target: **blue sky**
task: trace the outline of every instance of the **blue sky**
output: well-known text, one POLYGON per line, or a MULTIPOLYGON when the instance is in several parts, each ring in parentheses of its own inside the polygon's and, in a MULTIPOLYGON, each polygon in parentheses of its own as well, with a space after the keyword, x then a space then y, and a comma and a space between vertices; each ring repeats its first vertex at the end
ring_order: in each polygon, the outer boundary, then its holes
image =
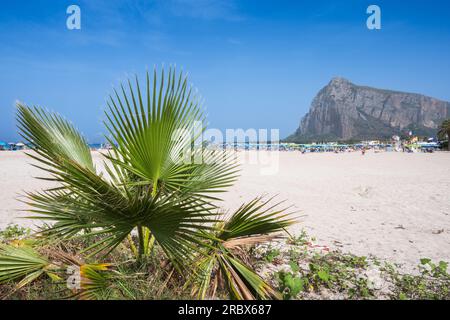
POLYGON ((205 0, 164 0, 144 1, 106 0, 84 1, 45 0, 35 1, 16 0, 0 3, 0 140, 18 140, 14 117, 14 102, 19 100, 31 105, 39 105, 57 111, 73 121, 91 142, 101 142, 104 129, 101 123, 105 100, 113 87, 135 73, 142 76, 147 67, 175 64, 189 72, 191 80, 204 98, 210 126, 221 129, 230 128, 279 128, 283 138, 297 129, 300 118, 306 113, 315 94, 335 76, 342 76, 358 84, 421 93, 450 101, 450 1, 356 0, 327 1, 205 0), (366 8, 371 4, 380 5, 382 12, 382 30, 372 32, 366 28, 366 8), (67 30, 66 25, 66 9, 72 3, 81 7, 81 30, 67 30))

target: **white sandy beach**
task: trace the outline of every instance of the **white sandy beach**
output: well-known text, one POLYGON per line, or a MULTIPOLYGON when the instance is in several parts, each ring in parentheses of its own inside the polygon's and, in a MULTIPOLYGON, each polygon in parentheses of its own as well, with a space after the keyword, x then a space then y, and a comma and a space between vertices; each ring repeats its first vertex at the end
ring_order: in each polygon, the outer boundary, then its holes
MULTIPOLYGON (((372 254, 380 258, 403 264, 405 270, 411 270, 422 257, 450 261, 450 152, 429 154, 377 153, 370 152, 364 157, 359 153, 333 154, 301 154, 297 152, 279 152, 279 173, 272 175, 261 175, 261 165, 243 164, 241 177, 228 193, 222 195, 224 200, 223 206, 227 209, 235 209, 243 202, 264 193, 277 196, 278 200, 287 200, 286 204, 291 204, 299 211, 300 223, 291 231, 298 232, 303 228, 321 244, 360 255, 372 254)), ((19 217, 27 215, 18 211, 27 207, 16 199, 24 190, 31 191, 47 187, 48 182, 32 178, 40 175, 40 171, 30 165, 30 159, 22 152, 0 152, 0 229, 11 223, 32 226, 33 222, 19 217)), ((254 155, 257 151, 239 152, 239 157, 254 155)), ((101 158, 96 151, 93 156, 97 161, 101 158)), ((260 151, 260 155, 269 153, 260 151)))

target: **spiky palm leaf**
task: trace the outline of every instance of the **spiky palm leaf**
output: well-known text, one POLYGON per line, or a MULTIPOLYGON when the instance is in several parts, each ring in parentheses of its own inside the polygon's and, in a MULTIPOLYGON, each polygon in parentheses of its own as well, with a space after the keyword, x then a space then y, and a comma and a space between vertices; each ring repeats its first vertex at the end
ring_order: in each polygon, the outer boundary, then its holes
POLYGON ((188 133, 202 118, 197 101, 188 87, 186 78, 171 69, 166 81, 162 72, 159 88, 155 71, 152 86, 147 73, 147 97, 142 97, 138 80, 135 89, 129 84, 129 97, 122 85, 122 98, 116 92, 116 101, 112 97, 106 123, 112 138, 113 150, 106 156, 110 163, 105 163, 108 178, 97 172, 85 140, 70 123, 58 115, 47 112, 40 108, 30 108, 18 103, 18 114, 19 128, 24 138, 33 145, 37 154, 29 154, 41 163, 40 167, 50 174, 52 178, 43 178, 59 182, 61 187, 28 195, 33 212, 37 218, 48 219, 57 222, 46 232, 62 236, 73 236, 89 229, 91 235, 98 235, 103 238, 88 249, 95 249, 94 253, 115 248, 137 227, 140 234, 143 246, 154 238, 172 260, 182 261, 191 256, 190 252, 199 243, 200 230, 209 230, 208 222, 215 221, 215 207, 205 201, 203 194, 217 192, 230 185, 236 177, 236 164, 230 162, 228 154, 208 152, 204 147, 194 150, 195 154, 207 157, 200 163, 181 163, 173 160, 173 156, 188 149, 199 137, 195 135, 176 135, 177 130, 188 133))
POLYGON ((269 241, 276 237, 276 233, 284 229, 295 222, 291 217, 291 213, 284 213, 286 209, 278 210, 279 203, 269 206, 270 200, 264 201, 259 197, 242 206, 225 221, 219 221, 217 228, 213 233, 215 238, 206 250, 199 256, 194 266, 195 271, 190 280, 193 284, 193 293, 200 299, 205 299, 210 291, 213 296, 218 282, 226 283, 231 299, 260 299, 281 298, 280 294, 269 285, 248 266, 242 260, 238 249, 245 246, 253 245, 269 241))
POLYGON ((40 254, 32 247, 26 244, 12 245, 2 244, 0 247, 0 284, 14 280, 21 279, 17 284, 16 287, 18 289, 32 282, 41 276, 45 274, 54 279, 56 276, 53 271, 56 266, 52 265, 48 259, 40 254))
POLYGON ((40 163, 46 166, 44 169, 56 177, 64 172, 71 166, 76 165, 91 171, 95 172, 91 154, 87 142, 77 131, 71 123, 67 121, 57 114, 45 112, 42 108, 30 108, 21 103, 17 103, 18 114, 17 119, 18 123, 18 127, 22 135, 33 147, 39 158, 32 154, 28 155, 39 160, 40 163))
POLYGON ((111 137, 110 142, 114 150, 108 158, 114 163, 140 177, 140 184, 144 183, 152 186, 151 192, 154 196, 159 188, 164 192, 171 192, 175 191, 204 197, 209 194, 222 191, 236 180, 237 167, 231 154, 224 152, 205 150, 201 135, 205 129, 204 124, 205 120, 200 109, 199 100, 188 83, 187 77, 183 76, 182 71, 177 75, 175 71, 170 68, 167 78, 162 70, 159 85, 156 71, 154 71, 152 82, 147 72, 146 85, 146 97, 142 94, 138 80, 135 81, 135 88, 128 80, 128 93, 122 85, 120 95, 116 90, 108 103, 109 109, 106 113, 107 120, 105 124, 111 137))

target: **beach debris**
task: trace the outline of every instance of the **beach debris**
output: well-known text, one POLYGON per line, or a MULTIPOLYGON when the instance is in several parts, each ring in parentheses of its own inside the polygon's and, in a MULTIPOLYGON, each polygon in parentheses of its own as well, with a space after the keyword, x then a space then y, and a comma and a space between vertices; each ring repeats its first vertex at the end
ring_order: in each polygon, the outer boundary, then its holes
POLYGON ((368 186, 365 187, 361 186, 358 188, 357 189, 357 193, 360 197, 367 198, 371 195, 372 187, 368 186))

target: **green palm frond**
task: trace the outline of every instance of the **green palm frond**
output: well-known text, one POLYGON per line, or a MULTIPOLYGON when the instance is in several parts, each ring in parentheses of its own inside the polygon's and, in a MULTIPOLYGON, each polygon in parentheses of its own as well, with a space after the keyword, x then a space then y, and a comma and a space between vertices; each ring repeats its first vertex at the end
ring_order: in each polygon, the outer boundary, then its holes
POLYGON ((225 241, 238 238, 255 236, 283 231, 287 227, 296 222, 292 217, 293 212, 285 212, 290 208, 278 208, 282 202, 268 206, 272 199, 264 201, 262 197, 257 197, 248 203, 243 205, 225 222, 221 231, 217 236, 220 239, 225 241))
POLYGON ((218 273, 218 268, 219 258, 213 250, 209 250, 207 253, 199 255, 193 264, 193 272, 189 278, 185 286, 187 287, 191 286, 191 295, 195 296, 199 299, 204 300, 207 296, 214 297, 216 290, 220 277, 218 273), (210 284, 214 282, 214 286, 212 288, 210 284))
POLYGON ((17 104, 18 113, 17 115, 18 127, 24 139, 30 144, 36 147, 34 149, 38 156, 31 154, 29 155, 46 166, 45 170, 53 174, 57 174, 62 171, 66 171, 67 167, 72 165, 76 165, 94 172, 95 170, 89 148, 86 141, 69 122, 57 114, 45 112, 42 108, 35 107, 31 108, 26 106, 21 103, 17 104))
POLYGON ((202 141, 205 119, 201 111, 199 99, 195 94, 187 79, 181 71, 178 75, 174 69, 170 69, 166 78, 163 70, 159 79, 155 70, 152 81, 148 72, 146 79, 146 95, 142 94, 139 82, 136 77, 134 86, 128 81, 128 92, 123 85, 119 92, 115 91, 108 103, 109 108, 106 114, 107 119, 105 123, 111 137, 110 142, 113 147, 113 154, 107 158, 141 178, 139 183, 150 184, 154 195, 160 187, 165 193, 174 191, 188 193, 192 195, 203 195, 222 191, 237 179, 237 166, 233 159, 232 154, 222 151, 216 151, 206 150, 202 141))

